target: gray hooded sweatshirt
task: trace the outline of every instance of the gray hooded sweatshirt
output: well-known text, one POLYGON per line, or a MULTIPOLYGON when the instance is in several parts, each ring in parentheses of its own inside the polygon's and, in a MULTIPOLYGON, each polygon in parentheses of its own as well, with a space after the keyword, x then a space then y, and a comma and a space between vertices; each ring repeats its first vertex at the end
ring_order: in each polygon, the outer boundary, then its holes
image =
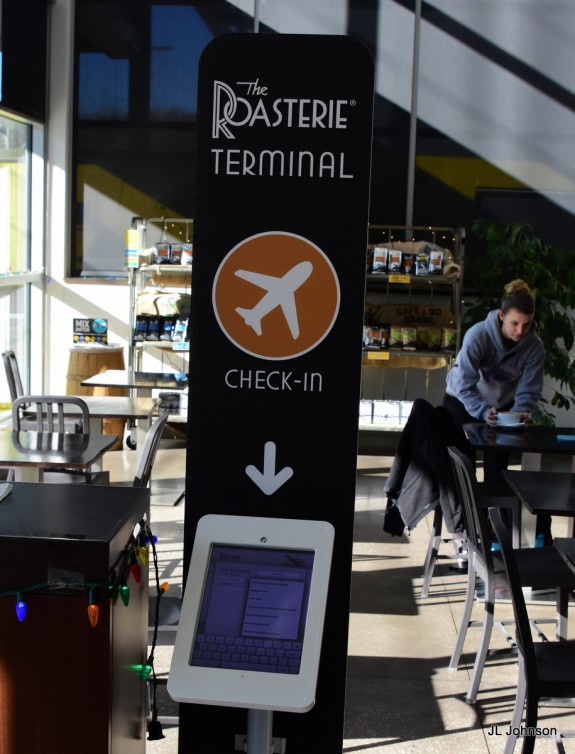
POLYGON ((491 408, 505 408, 524 413, 532 411, 542 395, 545 351, 534 321, 527 336, 516 344, 503 338, 497 310, 492 310, 483 322, 475 324, 467 331, 455 364, 448 374, 446 392, 461 401, 470 415, 483 422, 491 408))

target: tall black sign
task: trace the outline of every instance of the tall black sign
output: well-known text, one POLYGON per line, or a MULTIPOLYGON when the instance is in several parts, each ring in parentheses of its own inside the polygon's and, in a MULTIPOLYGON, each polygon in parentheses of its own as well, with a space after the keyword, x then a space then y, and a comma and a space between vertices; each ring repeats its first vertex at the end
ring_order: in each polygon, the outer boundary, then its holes
MULTIPOLYGON (((341 754, 342 747, 353 524, 373 103, 373 62, 366 49, 350 37, 269 35, 224 35, 209 45, 201 58, 199 80, 193 284, 190 355, 189 421, 186 498, 185 550, 188 563, 198 518, 209 513, 329 520, 335 527, 336 535, 316 704, 311 712, 301 715, 275 713, 273 736, 287 739, 288 750, 304 754, 341 754)), ((234 735, 247 732, 245 711, 182 704, 180 723, 180 752, 199 751, 214 753, 233 751, 234 735)))

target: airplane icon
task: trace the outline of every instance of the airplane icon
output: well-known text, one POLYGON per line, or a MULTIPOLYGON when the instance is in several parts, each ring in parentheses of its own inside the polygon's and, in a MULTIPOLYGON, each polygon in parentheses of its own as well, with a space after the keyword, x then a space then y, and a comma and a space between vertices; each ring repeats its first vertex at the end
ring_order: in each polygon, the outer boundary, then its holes
POLYGON ((309 277, 313 269, 312 262, 305 261, 297 264, 281 277, 271 276, 242 269, 235 271, 235 275, 267 291, 256 305, 251 310, 239 307, 235 310, 258 335, 262 334, 261 320, 269 313, 280 306, 294 340, 298 338, 300 333, 295 298, 295 293, 309 277))

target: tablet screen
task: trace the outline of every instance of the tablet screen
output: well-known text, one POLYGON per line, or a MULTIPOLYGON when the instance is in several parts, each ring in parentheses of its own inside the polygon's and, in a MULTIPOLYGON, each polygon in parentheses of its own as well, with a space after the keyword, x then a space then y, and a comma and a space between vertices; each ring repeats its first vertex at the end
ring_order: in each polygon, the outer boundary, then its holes
POLYGON ((330 576, 335 529, 329 522, 321 521, 207 514, 198 521, 168 682, 168 692, 176 701, 305 713, 314 705, 330 576))
POLYGON ((315 552, 307 550, 212 544, 199 612, 198 623, 190 660, 191 666, 290 674, 298 674, 300 670, 303 642, 315 552))

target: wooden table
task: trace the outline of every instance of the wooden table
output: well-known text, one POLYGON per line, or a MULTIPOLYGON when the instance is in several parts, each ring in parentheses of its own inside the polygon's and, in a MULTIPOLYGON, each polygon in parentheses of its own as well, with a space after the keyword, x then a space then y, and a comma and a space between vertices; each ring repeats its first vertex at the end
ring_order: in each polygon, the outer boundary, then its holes
POLYGON ((44 469, 64 467, 76 470, 80 473, 86 472, 93 464, 100 460, 106 451, 110 449, 117 439, 116 435, 60 433, 43 433, 32 431, 0 431, 0 467, 15 467, 16 481, 28 481, 35 482, 42 481, 44 469))

